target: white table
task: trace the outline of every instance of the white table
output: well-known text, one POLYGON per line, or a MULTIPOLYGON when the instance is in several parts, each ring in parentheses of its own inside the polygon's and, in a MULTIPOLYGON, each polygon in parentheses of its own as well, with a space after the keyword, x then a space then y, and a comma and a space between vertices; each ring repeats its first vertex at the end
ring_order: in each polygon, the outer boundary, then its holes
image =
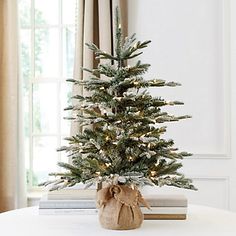
POLYGON ((3 236, 84 236, 98 236, 103 235, 110 236, 114 235, 157 236, 219 236, 236 236, 236 213, 203 206, 190 205, 189 207, 187 220, 169 221, 165 220, 148 221, 144 221, 142 227, 138 229, 127 231, 118 231, 106 230, 100 227, 97 216, 93 215, 88 216, 74 215, 53 215, 38 215, 38 208, 36 207, 25 208, 0 214, 0 235, 3 236))

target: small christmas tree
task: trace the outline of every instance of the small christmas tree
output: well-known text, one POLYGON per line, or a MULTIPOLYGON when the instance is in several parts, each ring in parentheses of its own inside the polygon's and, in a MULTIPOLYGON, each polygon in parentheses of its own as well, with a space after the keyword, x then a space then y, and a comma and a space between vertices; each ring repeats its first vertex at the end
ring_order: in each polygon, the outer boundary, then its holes
POLYGON ((129 184, 138 186, 149 185, 154 185, 161 186, 166 185, 189 189, 195 189, 190 180, 184 177, 179 171, 182 166, 179 160, 192 154, 185 152, 180 152, 174 147, 174 140, 163 140, 162 136, 166 131, 166 126, 161 125, 164 123, 182 120, 191 117, 187 115, 177 117, 169 114, 160 109, 164 106, 181 105, 184 103, 177 101, 166 101, 160 97, 153 97, 146 89, 150 87, 161 87, 166 86, 173 87, 181 85, 175 82, 168 82, 158 79, 146 80, 142 77, 147 71, 150 65, 141 63, 139 59, 134 66, 127 65, 128 60, 135 58, 142 54, 141 50, 146 47, 152 41, 147 41, 141 42, 136 40, 135 34, 123 39, 118 11, 117 9, 116 16, 116 32, 115 53, 112 55, 99 49, 95 44, 86 44, 94 53, 96 57, 100 62, 97 67, 92 70, 82 68, 90 73, 90 77, 83 80, 69 79, 76 86, 82 86, 89 92, 87 96, 76 95, 71 98, 78 101, 77 105, 70 106, 65 110, 72 110, 75 116, 69 118, 79 123, 83 130, 76 135, 65 139, 69 142, 69 145, 61 147, 58 151, 66 151, 71 159, 71 163, 58 163, 60 167, 66 168, 67 172, 50 174, 61 178, 54 182, 52 189, 58 189, 68 186, 72 186, 79 182, 85 183, 89 186, 95 183, 108 182, 112 184, 129 184), (104 59, 110 63, 101 63, 104 59))

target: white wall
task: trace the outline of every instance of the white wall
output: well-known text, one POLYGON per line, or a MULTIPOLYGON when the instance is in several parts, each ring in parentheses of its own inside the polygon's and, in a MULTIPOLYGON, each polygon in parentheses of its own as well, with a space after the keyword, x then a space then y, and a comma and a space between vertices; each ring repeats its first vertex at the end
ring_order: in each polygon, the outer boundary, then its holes
POLYGON ((236 47, 235 38, 236 34, 235 27, 236 1, 220 0, 129 0, 129 33, 137 33, 138 40, 152 39, 152 44, 143 52, 142 61, 152 65, 147 78, 160 78, 169 81, 182 82, 182 87, 176 88, 166 88, 152 89, 151 93, 156 96, 162 96, 168 100, 177 100, 184 101, 185 105, 181 107, 172 107, 167 110, 176 114, 187 114, 192 115, 193 119, 182 121, 169 125, 167 137, 172 137, 179 148, 193 153, 195 155, 184 162, 183 172, 192 179, 200 191, 196 192, 166 188, 156 190, 163 192, 167 191, 184 192, 192 203, 202 204, 236 211, 236 204, 234 200, 236 193, 236 172, 234 139, 236 135, 234 117, 236 115, 234 105, 236 104, 235 87, 233 79, 235 72, 235 51, 236 47))

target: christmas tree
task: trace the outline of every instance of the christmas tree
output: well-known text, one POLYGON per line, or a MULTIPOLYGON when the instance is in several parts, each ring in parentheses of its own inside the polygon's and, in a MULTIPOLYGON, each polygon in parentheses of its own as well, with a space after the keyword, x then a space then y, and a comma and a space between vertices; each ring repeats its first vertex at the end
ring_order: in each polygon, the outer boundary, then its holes
MULTIPOLYGON (((190 178, 186 178, 179 170, 182 166, 180 160, 192 154, 185 152, 178 152, 173 140, 166 140, 162 137, 166 130, 162 123, 177 121, 191 117, 187 115, 181 116, 173 116, 162 110, 164 106, 182 105, 184 103, 177 101, 165 101, 162 97, 152 97, 147 89, 151 87, 161 87, 166 86, 173 87, 181 85, 175 82, 168 82, 158 79, 145 80, 143 76, 151 65, 144 64, 139 60, 133 65, 128 65, 129 60, 137 57, 142 54, 142 49, 148 46, 151 41, 137 41, 135 35, 123 38, 118 11, 117 8, 116 13, 115 51, 113 55, 101 50, 94 44, 86 44, 94 53, 99 63, 97 67, 91 70, 82 68, 90 73, 90 77, 83 80, 69 79, 75 86, 81 86, 88 91, 89 96, 76 95, 71 98, 77 100, 77 105, 70 106, 64 110, 72 110, 71 122, 79 122, 81 129, 76 135, 66 138, 69 144, 60 148, 59 151, 66 151, 71 159, 71 163, 58 163, 59 166, 65 168, 66 172, 50 174, 59 177, 54 183, 52 190, 74 185, 80 182, 86 183, 88 187, 95 183, 107 182, 111 184, 124 184, 140 186, 147 185, 154 185, 161 186, 166 185, 189 189, 195 189, 190 178)), ((52 183, 48 181, 46 185, 52 183)))

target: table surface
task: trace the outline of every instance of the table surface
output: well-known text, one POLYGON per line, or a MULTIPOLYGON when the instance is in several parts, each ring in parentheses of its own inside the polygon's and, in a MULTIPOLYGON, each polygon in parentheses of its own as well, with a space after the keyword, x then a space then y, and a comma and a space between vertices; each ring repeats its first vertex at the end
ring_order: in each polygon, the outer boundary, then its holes
POLYGON ((187 220, 154 220, 144 221, 140 229, 121 231, 108 230, 101 228, 96 215, 39 215, 38 211, 38 207, 30 207, 7 212, 0 214, 0 230, 1 236, 58 236, 77 236, 84 235, 89 236, 112 235, 125 235, 146 236, 150 235, 169 236, 196 236, 194 235, 203 236, 236 236, 236 213, 227 211, 203 206, 191 205, 188 208, 188 213, 187 220))

